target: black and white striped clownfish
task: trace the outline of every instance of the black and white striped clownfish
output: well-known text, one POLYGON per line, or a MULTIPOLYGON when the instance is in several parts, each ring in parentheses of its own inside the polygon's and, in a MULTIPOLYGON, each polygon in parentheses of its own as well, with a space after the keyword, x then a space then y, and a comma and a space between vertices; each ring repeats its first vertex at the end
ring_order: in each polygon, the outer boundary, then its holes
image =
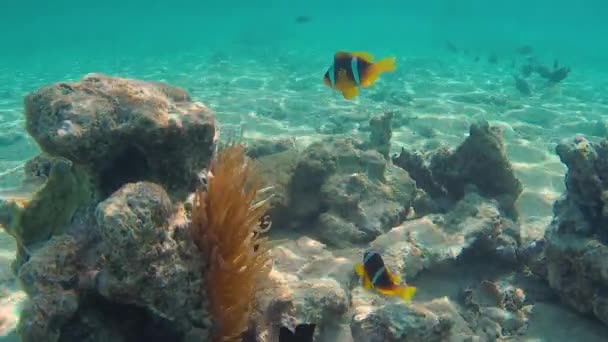
POLYGON ((369 87, 376 81, 381 73, 396 71, 395 58, 393 57, 386 58, 376 62, 373 61, 373 56, 366 52, 352 52, 352 53, 340 51, 335 54, 333 63, 324 75, 324 83, 331 88, 342 92, 344 99, 351 99, 357 96, 359 92, 359 87, 369 87))
POLYGON ((405 284, 400 284, 401 280, 397 275, 393 274, 385 264, 380 254, 374 251, 368 251, 364 253, 363 262, 364 263, 355 265, 355 271, 363 281, 363 285, 365 289, 375 288, 381 294, 393 296, 398 296, 407 302, 411 301, 412 298, 416 292, 417 288, 412 286, 408 286, 405 284))

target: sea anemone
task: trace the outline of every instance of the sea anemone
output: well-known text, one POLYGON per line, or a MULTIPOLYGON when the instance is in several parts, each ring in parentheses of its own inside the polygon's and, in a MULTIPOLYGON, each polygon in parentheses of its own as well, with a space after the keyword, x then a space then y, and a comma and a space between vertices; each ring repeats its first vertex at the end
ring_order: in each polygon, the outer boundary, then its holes
POLYGON ((249 320, 254 309, 258 282, 268 275, 271 267, 267 239, 261 235, 268 229, 262 223, 268 207, 268 200, 258 201, 260 193, 264 192, 261 179, 255 171, 254 165, 246 158, 243 145, 230 145, 221 150, 212 162, 206 188, 196 191, 192 210, 192 228, 193 238, 203 255, 208 261, 208 268, 203 271, 207 279, 205 290, 209 299, 210 311, 213 318, 213 341, 238 341, 241 334, 248 329, 249 320))

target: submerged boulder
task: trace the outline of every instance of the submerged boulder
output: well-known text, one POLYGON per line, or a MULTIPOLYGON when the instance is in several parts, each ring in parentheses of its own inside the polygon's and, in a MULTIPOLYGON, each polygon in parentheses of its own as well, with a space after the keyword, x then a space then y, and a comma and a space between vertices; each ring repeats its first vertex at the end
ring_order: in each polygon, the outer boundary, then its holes
POLYGON ((488 198, 496 199, 499 203, 501 208, 512 218, 517 218, 517 213, 514 204, 523 190, 522 184, 515 176, 511 164, 507 158, 501 132, 498 127, 491 127, 487 121, 482 121, 471 125, 469 135, 462 144, 453 150, 442 148, 435 151, 427 158, 423 158, 418 154, 402 149, 401 155, 393 157, 393 162, 408 171, 416 181, 419 186, 435 198, 441 198, 445 197, 457 201, 463 197, 469 187, 473 186, 477 192, 488 198))
POLYGON ((309 145, 300 155, 293 151, 262 158, 257 161, 267 164, 268 175, 276 175, 277 170, 284 170, 280 179, 289 179, 277 192, 281 202, 277 203, 273 212, 273 221, 277 216, 283 227, 302 230, 315 230, 313 234, 324 242, 336 246, 346 246, 353 243, 366 243, 403 221, 411 207, 423 202, 425 194, 417 189, 414 182, 405 171, 388 163, 381 154, 374 150, 367 150, 360 148, 358 143, 349 139, 329 139, 309 145))
POLYGON ((263 289, 258 295, 258 299, 260 314, 256 323, 260 328, 260 333, 278 337, 278 329, 280 325, 291 326, 297 324, 315 322, 317 340, 325 341, 336 340, 336 336, 341 333, 341 323, 345 318, 350 306, 347 286, 351 279, 354 263, 347 258, 334 256, 328 249, 326 245, 307 237, 302 237, 296 240, 283 243, 275 247, 271 251, 274 265, 267 284, 263 285, 263 289))
POLYGON ((487 200, 476 194, 469 194, 446 214, 431 214, 417 219, 405 221, 400 225, 381 235, 370 243, 370 247, 382 254, 387 263, 391 264, 391 269, 405 279, 410 279, 416 276, 420 271, 451 262, 466 256, 480 256, 486 258, 492 258, 506 265, 511 265, 517 263, 517 254, 519 243, 517 226, 509 219, 502 216, 495 202, 487 200))
POLYGON ((213 114, 201 103, 193 102, 183 90, 162 83, 133 80, 92 74, 75 83, 59 83, 43 87, 27 96, 25 101, 27 130, 40 145, 43 153, 26 163, 23 186, 34 191, 28 198, 6 198, 0 205, 0 225, 17 241, 18 251, 14 272, 28 298, 20 317, 18 331, 23 342, 69 341, 130 341, 139 340, 204 341, 209 339, 212 326, 205 290, 204 272, 206 261, 193 241, 183 198, 193 190, 198 174, 207 167, 215 150, 217 139, 213 114))
POLYGON ((397 302, 375 303, 358 289, 353 295, 354 313, 351 323, 351 330, 354 342, 385 342, 414 341, 437 342, 446 341, 453 334, 452 330, 456 320, 461 319, 456 310, 431 310, 424 304, 409 305, 397 302))
POLYGON ((568 168, 565 180, 567 191, 554 205, 554 217, 545 234, 543 256, 540 260, 545 264, 542 270, 551 287, 557 291, 563 301, 581 313, 594 315, 608 326, 608 295, 605 290, 608 285, 608 213, 608 139, 597 143, 590 142, 581 136, 572 140, 564 141, 557 146, 556 150, 562 161, 568 168))
POLYGON ((84 165, 95 175, 102 193, 108 195, 127 182, 146 180, 161 183, 169 192, 183 191, 192 186, 197 172, 208 164, 214 149, 214 140, 216 136, 214 116, 210 110, 200 102, 194 102, 184 90, 159 82, 151 82, 107 76, 102 74, 89 74, 80 81, 72 83, 61 82, 45 86, 26 96, 25 103, 26 129, 43 151, 51 155, 66 158, 79 165, 84 165))
POLYGON ((184 218, 174 217, 172 205, 165 191, 158 185, 144 182, 126 185, 97 207, 97 220, 86 222, 86 229, 54 237, 32 254, 19 270, 19 278, 30 299, 22 314, 19 329, 23 341, 92 341, 102 341, 109 332, 115 341, 125 341, 146 336, 149 324, 157 324, 156 335, 179 340, 193 329, 209 331, 210 325, 202 290, 203 286, 201 258, 196 247, 180 223, 184 218), (128 313, 134 317, 128 319, 122 316, 128 313))

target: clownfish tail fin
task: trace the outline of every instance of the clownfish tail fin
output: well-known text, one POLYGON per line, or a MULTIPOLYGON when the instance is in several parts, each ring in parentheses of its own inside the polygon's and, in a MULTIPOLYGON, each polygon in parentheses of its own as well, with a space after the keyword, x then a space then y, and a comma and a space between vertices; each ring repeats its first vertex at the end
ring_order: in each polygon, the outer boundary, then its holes
POLYGON ((395 57, 390 57, 381 60, 371 65, 366 72, 361 82, 362 87, 367 87, 372 85, 382 73, 387 72, 391 72, 396 70, 395 57))
POLYGON ((417 288, 412 286, 404 286, 400 288, 398 292, 398 296, 404 300, 404 301, 409 302, 411 301, 417 290, 417 288))

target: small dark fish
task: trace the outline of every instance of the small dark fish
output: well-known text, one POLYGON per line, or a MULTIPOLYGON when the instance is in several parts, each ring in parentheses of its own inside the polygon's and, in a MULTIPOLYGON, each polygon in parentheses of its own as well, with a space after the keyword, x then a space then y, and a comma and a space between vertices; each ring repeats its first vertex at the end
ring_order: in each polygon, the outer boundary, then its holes
MULTIPOLYGON (((544 78, 548 80, 549 83, 556 84, 564 80, 569 74, 571 70, 569 67, 560 67, 562 68, 552 70, 545 66, 537 65, 534 71, 544 78)), ((554 66, 556 65, 554 62, 554 66)))
POLYGON ((550 80, 552 72, 548 67, 541 65, 537 65, 534 69, 534 71, 542 77, 550 80))
POLYGON ((525 79, 521 78, 516 75, 513 75, 515 82, 515 86, 516 88, 520 93, 521 94, 525 96, 531 96, 532 92, 530 87, 528 83, 525 79))
POLYGON ((571 70, 569 67, 563 67, 561 68, 553 71, 550 76, 549 79, 550 82, 556 84, 562 81, 567 77, 571 70))
POLYGON ((516 49, 516 51, 520 54, 524 55, 528 55, 532 54, 533 50, 533 48, 529 45, 525 45, 516 49))
POLYGON ((492 53, 488 58, 488 62, 491 64, 497 64, 498 62, 498 56, 494 53, 492 53))
POLYGON ((295 18, 295 21, 300 24, 308 23, 313 19, 309 16, 303 15, 300 15, 295 18))
POLYGON ((296 326, 295 331, 290 330, 288 327, 282 326, 280 327, 279 338, 279 342, 312 342, 316 325, 314 324, 300 324, 296 326))
POLYGON ((475 56, 474 61, 475 62, 479 62, 480 58, 480 56, 475 56))
POLYGON ((448 41, 446 41, 446 46, 449 51, 456 54, 457 53, 461 52, 460 51, 452 42, 448 41))
POLYGON ((523 65, 520 69, 521 75, 524 77, 529 77, 532 73, 534 71, 534 67, 530 64, 525 64, 527 65, 523 65))

